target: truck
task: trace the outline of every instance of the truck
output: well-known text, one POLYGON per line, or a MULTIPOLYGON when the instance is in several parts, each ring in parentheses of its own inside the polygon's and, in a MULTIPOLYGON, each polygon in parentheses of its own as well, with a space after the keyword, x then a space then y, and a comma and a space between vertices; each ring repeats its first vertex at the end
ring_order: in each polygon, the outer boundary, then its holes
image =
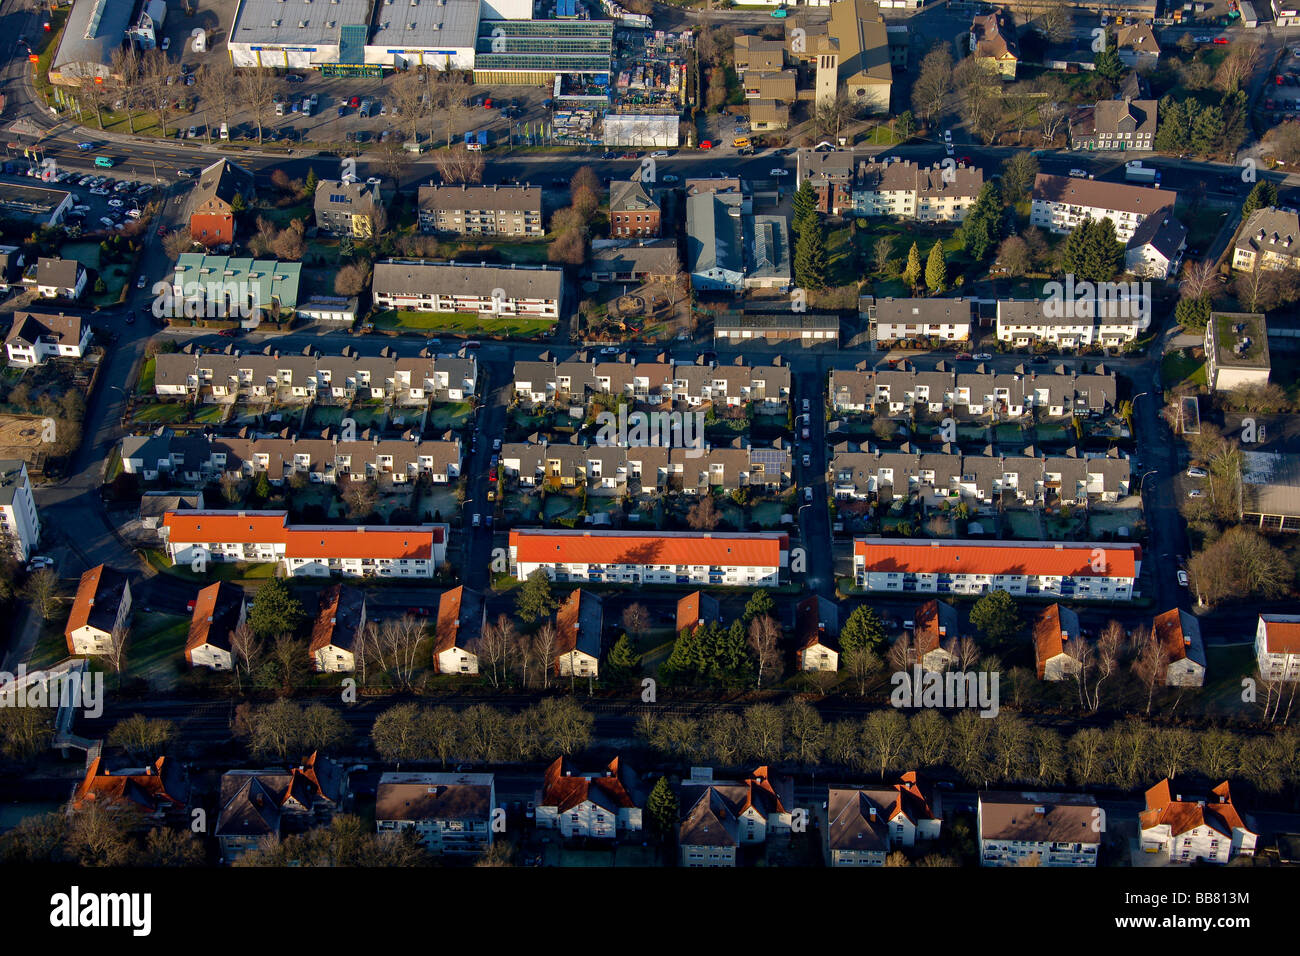
POLYGON ((1125 165, 1125 177, 1128 182, 1155 183, 1159 180, 1159 172, 1154 168, 1145 166, 1139 161, 1131 161, 1125 165))
POLYGON ((480 130, 478 131, 467 131, 464 135, 464 144, 466 149, 472 151, 480 151, 488 146, 488 130, 480 130))

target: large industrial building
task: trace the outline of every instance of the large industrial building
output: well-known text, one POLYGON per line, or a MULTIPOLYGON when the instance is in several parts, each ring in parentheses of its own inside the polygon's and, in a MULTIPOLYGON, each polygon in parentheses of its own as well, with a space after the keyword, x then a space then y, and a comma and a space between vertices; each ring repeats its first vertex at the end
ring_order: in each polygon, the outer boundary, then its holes
POLYGON ((306 0, 301 5, 283 0, 240 0, 227 43, 232 61, 236 67, 271 67, 283 69, 314 69, 331 76, 376 76, 384 71, 424 67, 440 70, 472 70, 478 83, 545 84, 561 73, 608 78, 613 44, 613 22, 575 19, 532 20, 533 0, 306 0))

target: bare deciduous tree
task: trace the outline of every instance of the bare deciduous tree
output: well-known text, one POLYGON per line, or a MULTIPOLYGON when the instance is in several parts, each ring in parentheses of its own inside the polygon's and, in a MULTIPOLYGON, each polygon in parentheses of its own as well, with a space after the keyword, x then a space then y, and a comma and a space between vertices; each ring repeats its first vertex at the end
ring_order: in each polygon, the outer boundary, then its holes
POLYGON ((761 690, 764 678, 769 676, 774 681, 780 679, 783 668, 780 645, 781 627, 775 619, 769 615, 761 615, 754 618, 750 623, 748 631, 749 644, 755 655, 758 667, 756 687, 761 690))

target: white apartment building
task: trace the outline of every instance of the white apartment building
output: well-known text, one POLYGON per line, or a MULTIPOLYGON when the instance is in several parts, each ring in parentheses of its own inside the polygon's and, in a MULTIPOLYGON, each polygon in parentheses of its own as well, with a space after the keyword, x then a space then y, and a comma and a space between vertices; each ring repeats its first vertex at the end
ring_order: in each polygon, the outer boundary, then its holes
POLYGON ((20 460, 0 460, 0 530, 3 534, 5 544, 18 561, 26 562, 38 546, 41 535, 41 526, 25 462, 20 460))
POLYGON ((1136 339, 1149 323, 1150 315, 1149 304, 1140 299, 1120 298, 1075 301, 1063 300, 1052 303, 1041 300, 1000 300, 997 305, 996 334, 998 340, 1022 348, 1031 346, 1037 342, 1045 342, 1060 348, 1077 348, 1087 346, 1120 347, 1136 339))
POLYGON ((981 792, 978 797, 977 822, 982 866, 997 867, 1015 866, 1036 855, 1040 867, 1096 867, 1103 829, 1097 801, 1092 795, 1024 792, 981 792))
POLYGON ((907 339, 932 338, 947 342, 969 340, 972 321, 972 303, 966 298, 887 298, 865 302, 868 323, 878 344, 887 344, 907 339))
POLYGON ((415 526, 289 526, 285 511, 185 511, 166 513, 160 533, 172 562, 201 569, 214 562, 280 563, 287 575, 325 577, 335 574, 358 577, 430 578, 445 560, 448 528, 444 523, 415 526))
POLYGON ((858 167, 852 191, 853 213, 858 216, 888 216, 893 218, 933 222, 961 222, 977 200, 984 182, 982 169, 961 163, 944 167, 937 163, 927 168, 911 162, 861 163, 858 167))
POLYGON ((533 529, 511 530, 509 537, 510 574, 522 581, 541 569, 554 581, 565 582, 773 587, 780 584, 780 570, 788 566, 789 538, 783 533, 576 531, 533 529))
POLYGON ((1103 544, 1068 542, 969 542, 923 539, 859 538, 854 541, 853 563, 856 586, 864 591, 977 595, 999 589, 1016 596, 1040 596, 1074 600, 1131 601, 1140 567, 1141 549, 1136 544, 1103 544))
POLYGON ((1260 674, 1265 680, 1294 681, 1300 680, 1300 615, 1262 614, 1258 617, 1255 641, 1255 650, 1260 674))
POLYGON ((1117 239, 1126 244, 1146 217, 1164 209, 1173 210, 1177 197, 1176 192, 1162 189, 1040 173, 1036 177, 1031 196, 1031 224, 1059 234, 1068 233, 1085 220, 1110 219, 1114 225, 1117 239))
POLYGON ((537 318, 558 318, 563 294, 563 270, 555 267, 492 266, 418 261, 390 260, 374 264, 372 294, 376 306, 425 312, 472 313, 486 316, 523 316, 537 318))
POLYGON ((412 829, 432 854, 457 856, 480 854, 493 844, 492 814, 496 806, 494 776, 490 773, 404 773, 390 772, 382 774, 376 792, 375 819, 378 833, 412 829))

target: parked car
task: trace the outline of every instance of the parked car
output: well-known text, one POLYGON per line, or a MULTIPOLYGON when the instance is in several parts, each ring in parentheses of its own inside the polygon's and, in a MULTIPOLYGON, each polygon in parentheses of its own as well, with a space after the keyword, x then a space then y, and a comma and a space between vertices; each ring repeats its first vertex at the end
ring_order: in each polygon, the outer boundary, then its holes
POLYGON ((481 526, 481 517, 477 512, 472 517, 472 527, 477 528, 481 526))
POLYGON ((137 280, 136 287, 138 289, 144 289, 147 283, 147 279, 144 275, 140 275, 137 280))
POLYGON ((1206 469, 1198 467, 1189 467, 1186 473, 1188 477, 1192 478, 1203 479, 1208 477, 1208 473, 1206 469))
POLYGON ((1189 578, 1187 573, 1185 570, 1179 569, 1177 572, 1177 580, 1179 585, 1185 588, 1189 587, 1189 578))
POLYGON ((775 168, 770 171, 771 176, 779 178, 785 177, 789 175, 789 171, 783 168, 775 168))
POLYGON ((1188 498, 1201 498, 1205 497, 1205 492, 1200 489, 1190 489, 1187 494, 1188 498))
POLYGON ((170 37, 164 37, 161 44, 160 48, 163 52, 167 52, 170 47, 170 37))
POLYGON ((994 356, 990 353, 982 352, 973 354, 973 359, 977 361, 991 361, 994 356))
POLYGON ((811 460, 810 455, 804 454, 802 457, 802 465, 806 468, 811 466, 811 460))
POLYGON ((809 503, 813 501, 813 489, 810 487, 805 487, 804 492, 804 500, 809 503))
POLYGON ((1069 177, 1082 178, 1087 178, 1088 174, 1086 170, 1074 168, 1069 171, 1069 177))

